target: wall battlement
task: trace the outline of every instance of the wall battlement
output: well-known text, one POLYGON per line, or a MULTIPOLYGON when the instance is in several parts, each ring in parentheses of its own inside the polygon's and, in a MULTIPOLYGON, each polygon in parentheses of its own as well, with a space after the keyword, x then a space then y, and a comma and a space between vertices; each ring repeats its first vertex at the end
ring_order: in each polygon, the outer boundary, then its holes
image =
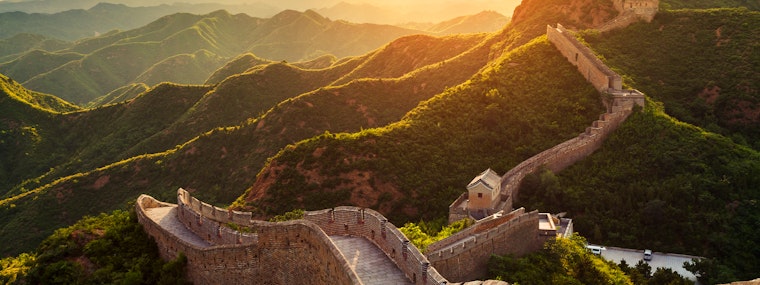
POLYGON ((426 255, 435 268, 439 270, 449 280, 461 282, 478 278, 487 275, 487 263, 491 255, 501 255, 512 254, 519 256, 542 249, 544 242, 552 236, 540 236, 539 231, 539 211, 525 212, 525 208, 521 208, 498 218, 480 220, 472 226, 448 238, 435 243, 429 246, 426 255))
POLYGON ((329 235, 342 235, 361 236, 371 241, 387 255, 406 275, 413 283, 434 285, 449 282, 431 264, 425 256, 391 223, 382 215, 374 210, 361 208, 344 206, 318 211, 305 212, 304 219, 315 223, 329 235))
MULTIPOLYGON (((437 271, 423 254, 391 223, 381 214, 373 210, 355 207, 339 207, 317 211, 306 211, 302 220, 276 223, 251 220, 251 213, 225 210, 205 203, 193 197, 183 189, 178 189, 178 205, 158 201, 147 195, 140 196, 135 206, 139 222, 148 234, 154 238, 158 246, 161 257, 168 260, 176 258, 182 252, 188 259, 187 272, 189 280, 197 284, 230 284, 249 283, 253 280, 266 280, 268 284, 363 284, 340 251, 332 241, 329 236, 353 236, 365 238, 381 249, 414 284, 429 285, 452 284, 437 271), (176 219, 190 232, 209 244, 200 246, 174 234, 148 216, 158 208, 176 210, 176 219), (245 231, 241 232, 227 227, 231 224, 245 231)), ((492 280, 492 284, 506 284, 492 280)))
POLYGON ((141 195, 135 204, 138 220, 148 234, 154 238, 158 246, 161 257, 168 260, 175 258, 181 253, 187 257, 187 276, 194 284, 246 284, 254 280, 267 280, 268 284, 361 284, 360 280, 340 252, 325 233, 314 223, 302 220, 279 223, 256 222, 257 238, 241 243, 230 244, 225 241, 206 247, 197 246, 171 233, 147 216, 151 210, 164 207, 173 207, 184 208, 186 218, 182 222, 189 222, 196 225, 195 230, 212 236, 216 235, 219 223, 206 217, 189 206, 179 206, 158 201, 149 196, 141 195), (200 217, 196 220, 195 216, 188 213, 193 213, 200 217))
POLYGON ((609 90, 622 90, 622 78, 605 65, 593 52, 578 41, 572 33, 558 23, 556 28, 552 28, 551 26, 547 26, 547 34, 548 38, 569 61, 578 68, 579 72, 600 92, 609 92, 609 90))
POLYGON ((613 0, 613 6, 620 14, 615 18, 597 28, 600 32, 605 32, 619 28, 623 28, 640 21, 651 22, 654 18, 659 10, 659 0, 613 0))

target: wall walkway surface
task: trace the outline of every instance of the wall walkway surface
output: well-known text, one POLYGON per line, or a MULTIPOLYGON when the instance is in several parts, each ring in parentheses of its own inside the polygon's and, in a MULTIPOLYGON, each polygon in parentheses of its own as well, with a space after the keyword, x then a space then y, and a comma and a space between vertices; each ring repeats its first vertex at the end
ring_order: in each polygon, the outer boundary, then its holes
MULTIPOLYGON (((207 242, 208 246, 200 246, 170 232, 148 216, 158 208, 173 208, 191 219, 180 218, 181 214, 175 216, 182 224, 191 223, 194 230, 186 229, 195 233, 203 229, 213 229, 209 233, 199 235, 199 238, 217 235, 217 222, 200 215, 200 219, 190 214, 190 208, 183 204, 177 205, 160 202, 149 196, 143 195, 137 199, 136 210, 138 219, 147 233, 155 239, 162 257, 167 260, 176 258, 182 252, 187 258, 187 275, 190 281, 197 284, 362 284, 345 259, 326 234, 314 224, 303 220, 280 223, 259 223, 250 226, 258 238, 242 242, 242 238, 231 243, 225 242, 219 243, 207 242)), ((217 237, 213 240, 223 240, 217 237)))
POLYGON ((391 223, 385 217, 373 210, 354 207, 338 207, 319 211, 305 212, 304 219, 315 223, 329 235, 352 236, 361 236, 372 242, 383 251, 414 284, 425 284, 434 285, 448 282, 430 263, 424 255, 391 223))

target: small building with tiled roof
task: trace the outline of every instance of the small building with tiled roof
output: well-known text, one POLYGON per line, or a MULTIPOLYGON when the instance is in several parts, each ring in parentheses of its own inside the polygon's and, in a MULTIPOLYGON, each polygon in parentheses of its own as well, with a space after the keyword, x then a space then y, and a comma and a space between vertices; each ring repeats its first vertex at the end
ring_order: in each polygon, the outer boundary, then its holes
POLYGON ((501 176, 489 168, 477 176, 467 185, 468 195, 468 200, 467 208, 470 213, 474 213, 481 212, 486 215, 490 214, 491 210, 496 208, 496 207, 500 201, 501 181, 501 176))

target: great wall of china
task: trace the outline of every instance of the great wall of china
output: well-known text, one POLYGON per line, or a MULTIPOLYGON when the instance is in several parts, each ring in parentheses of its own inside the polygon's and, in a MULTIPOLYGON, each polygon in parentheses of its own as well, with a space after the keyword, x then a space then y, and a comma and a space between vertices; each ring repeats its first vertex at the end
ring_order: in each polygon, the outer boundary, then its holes
MULTIPOLYGON (((545 241, 558 235, 572 233, 572 224, 535 211, 527 212, 523 209, 511 210, 522 178, 544 166, 556 173, 597 150, 603 142, 632 112, 635 105, 645 106, 645 96, 636 90, 622 90, 622 79, 607 67, 569 31, 558 25, 547 27, 547 37, 601 94, 608 94, 605 101, 608 111, 578 136, 527 159, 501 177, 501 215, 491 216, 452 236, 429 246, 424 255, 385 217, 373 210, 353 207, 344 207, 306 212, 303 219, 278 223, 251 220, 251 213, 221 209, 199 201, 184 190, 178 189, 177 204, 164 203, 145 195, 139 197, 135 206, 139 222, 158 245, 161 257, 168 260, 183 254, 187 257, 187 277, 196 284, 455 284, 481 278, 487 273, 487 261, 492 254, 510 254, 521 255, 540 249, 545 241), (366 252, 346 250, 345 244, 368 242, 370 251, 379 251, 380 259, 361 265, 366 252), (388 263, 391 268, 381 268, 380 261, 388 263)), ((623 10, 616 20, 601 27, 612 26, 617 28, 636 22, 624 18, 634 14, 636 20, 650 20, 656 12, 657 0, 641 1, 613 0, 615 7, 623 10)), ((450 205, 450 221, 470 216, 460 205, 467 198, 465 194, 450 205)), ((507 283, 490 280, 482 283, 495 285, 507 283)))

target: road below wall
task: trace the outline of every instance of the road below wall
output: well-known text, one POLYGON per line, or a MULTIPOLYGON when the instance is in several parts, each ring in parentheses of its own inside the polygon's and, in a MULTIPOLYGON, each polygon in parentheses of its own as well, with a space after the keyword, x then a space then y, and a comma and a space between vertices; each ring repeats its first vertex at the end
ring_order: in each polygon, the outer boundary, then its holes
MULTIPOLYGON (((658 267, 669 268, 676 272, 682 276, 693 281, 696 281, 696 276, 692 273, 683 268, 684 262, 689 262, 694 258, 698 258, 700 257, 686 255, 658 252, 653 252, 652 260, 647 263, 651 266, 653 273, 658 267)), ((606 247, 606 250, 602 250, 601 257, 619 264, 621 260, 625 260, 629 266, 633 266, 640 261, 643 260, 643 250, 612 247, 606 247)))

